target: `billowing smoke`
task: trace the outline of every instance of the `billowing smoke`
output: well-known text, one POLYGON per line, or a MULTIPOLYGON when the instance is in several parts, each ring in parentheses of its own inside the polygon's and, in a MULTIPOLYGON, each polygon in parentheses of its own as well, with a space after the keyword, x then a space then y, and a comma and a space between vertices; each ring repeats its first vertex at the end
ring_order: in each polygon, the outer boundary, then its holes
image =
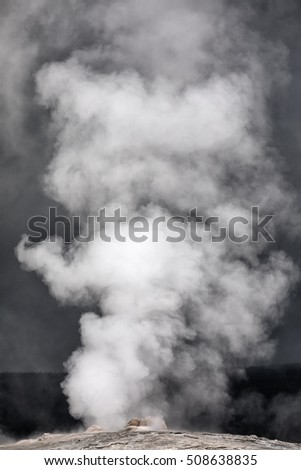
MULTIPOLYGON (((285 70, 286 50, 280 45, 265 42, 246 25, 251 12, 238 10, 220 1, 152 0, 129 0, 94 4, 85 10, 84 19, 93 31, 94 43, 72 52, 67 60, 46 64, 37 75, 37 91, 40 104, 52 112, 52 132, 56 140, 54 156, 45 176, 45 191, 72 214, 96 216, 100 208, 121 209, 128 218, 141 214, 151 222, 155 216, 183 215, 195 207, 202 216, 219 215, 224 223, 234 215, 247 216, 252 205, 259 205, 263 212, 276 213, 278 222, 285 224, 287 210, 294 203, 277 168, 280 158, 272 144, 267 105, 270 94, 288 79, 285 70)), ((97 237, 89 243, 74 243, 67 248, 62 242, 44 242, 28 247, 23 239, 17 250, 18 257, 25 269, 37 271, 60 302, 93 306, 94 312, 83 313, 80 324, 82 345, 67 362, 68 377, 63 385, 73 415, 111 428, 121 427, 131 415, 167 415, 178 424, 205 411, 220 417, 229 400, 228 389, 229 373, 272 356, 271 330, 282 318, 286 297, 296 277, 294 266, 285 254, 265 243, 210 243, 205 231, 203 244, 187 239, 179 244, 165 241, 165 228, 161 224, 158 242, 104 242, 97 237)))

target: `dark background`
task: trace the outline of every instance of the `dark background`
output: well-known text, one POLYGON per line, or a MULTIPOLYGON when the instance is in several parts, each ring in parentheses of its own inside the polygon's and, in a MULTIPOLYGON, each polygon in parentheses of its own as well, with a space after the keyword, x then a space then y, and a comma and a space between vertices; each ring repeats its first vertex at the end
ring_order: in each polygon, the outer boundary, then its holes
MULTIPOLYGON (((255 367, 247 369, 245 376, 239 379, 233 378, 231 382, 231 390, 232 400, 223 415, 217 417, 207 412, 187 417, 185 428, 197 431, 214 431, 238 434, 256 435, 270 438, 296 442, 301 442, 301 409, 300 405, 301 397, 300 389, 301 377, 301 366, 270 366, 266 367, 255 367)), ((83 427, 83 423, 74 419, 69 415, 67 402, 61 388, 61 384, 65 377, 64 373, 1 373, 0 378, 0 441, 4 442, 8 439, 18 439, 47 432, 63 432, 74 431, 83 427)), ((176 429, 180 426, 172 420, 172 415, 165 417, 168 428, 176 429)))
MULTIPOLYGON (((81 310, 60 305, 48 294, 48 290, 35 274, 22 271, 13 252, 26 228, 27 222, 32 215, 47 215, 51 203, 42 192, 43 174, 52 154, 51 141, 48 128, 48 115, 36 102, 33 74, 47 61, 66 59, 73 48, 87 45, 96 39, 81 21, 81 10, 88 2, 31 1, 26 3, 16 0, 0 2, 0 58, 2 62, 0 73, 0 211, 1 218, 0 245, 0 371, 7 372, 15 371, 46 372, 61 371, 64 362, 79 343, 78 321, 81 310)), ((272 97, 269 107, 275 142, 283 158, 283 171, 299 197, 301 192, 301 128, 301 3, 294 0, 257 0, 252 3, 255 13, 250 21, 250 27, 259 30, 263 38, 285 43, 288 53, 288 69, 290 80, 286 88, 272 97)), ((301 290, 299 285, 289 302, 283 324, 273 333, 277 341, 277 348, 273 363, 301 363, 301 290)), ((285 237, 277 241, 294 259, 297 265, 301 263, 301 242, 296 238, 287 242, 285 237)), ((242 5, 246 2, 237 2, 242 5)))
MULTIPOLYGON (((33 74, 47 61, 66 59, 73 48, 91 44, 95 39, 85 24, 81 23, 81 11, 90 1, 40 1, 1 0, 0 7, 0 213, 1 217, 0 246, 0 372, 5 373, 0 376, 0 422, 9 433, 26 434, 40 430, 52 430, 57 428, 59 422, 71 427, 75 423, 68 417, 67 406, 59 386, 64 362, 79 344, 78 322, 82 309, 60 305, 49 295, 48 290, 36 274, 22 271, 13 251, 26 229, 27 221, 33 215, 47 215, 51 203, 42 192, 43 173, 53 154, 47 114, 36 102, 33 74), (29 375, 24 373, 59 373, 59 375, 29 375), (25 410, 31 407, 32 424, 25 410)), ((296 190, 299 200, 301 193, 301 25, 301 2, 296 0, 257 0, 252 3, 254 14, 250 20, 250 27, 260 31, 263 40, 270 39, 284 44, 288 52, 288 69, 290 80, 286 88, 270 99, 269 108, 275 143, 283 159, 283 170, 289 183, 296 190)), ((225 430, 275 435, 272 424, 276 419, 273 413, 273 397, 283 393, 297 397, 301 386, 301 369, 296 366, 285 368, 278 365, 301 363, 301 290, 300 284, 290 298, 282 324, 273 333, 278 345, 272 362, 266 369, 251 370, 246 381, 233 384, 233 396, 240 397, 241 408, 236 407, 232 421, 229 417, 225 430), (250 420, 239 420, 239 412, 245 412, 242 398, 245 390, 254 392, 254 407, 263 418, 250 425, 250 420), (270 389, 266 390, 268 380, 270 389)), ((301 266, 301 245, 298 237, 288 240, 284 235, 277 243, 293 257, 297 265, 301 266)), ((294 425, 277 433, 283 438, 301 440, 299 430, 295 431, 294 425)))

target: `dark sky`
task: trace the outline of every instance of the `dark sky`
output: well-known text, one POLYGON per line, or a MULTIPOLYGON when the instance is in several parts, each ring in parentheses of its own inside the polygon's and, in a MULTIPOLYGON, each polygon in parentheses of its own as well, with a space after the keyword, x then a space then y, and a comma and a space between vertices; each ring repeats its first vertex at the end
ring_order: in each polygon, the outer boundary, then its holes
MULTIPOLYGON (((50 116, 37 104, 34 88, 34 75, 44 62, 66 59, 72 49, 92 44, 95 38, 81 19, 81 11, 90 1, 64 2, 55 0, 22 2, 18 0, 7 0, 0 3, 0 59, 2 63, 0 70, 0 147, 1 151, 0 196, 1 226, 0 266, 0 371, 57 371, 79 343, 78 320, 82 309, 60 305, 49 295, 48 290, 35 273, 22 271, 13 251, 26 229, 27 219, 36 214, 46 214, 51 203, 42 192, 43 174, 52 154, 52 140, 48 124, 50 116)), ((263 40, 271 40, 284 43, 288 51, 288 67, 291 78, 286 88, 270 100, 270 111, 273 128, 274 141, 284 159, 283 170, 288 180, 300 197, 301 165, 301 133, 299 129, 301 118, 301 3, 294 0, 263 0, 253 2, 256 9, 250 27, 259 30, 263 40)), ((274 362, 289 363, 301 362, 301 291, 300 286, 291 297, 283 323, 274 333, 278 343, 274 362)), ((298 239, 288 241, 284 235, 279 242, 283 248, 289 252, 297 264, 301 265, 301 245, 298 239)))

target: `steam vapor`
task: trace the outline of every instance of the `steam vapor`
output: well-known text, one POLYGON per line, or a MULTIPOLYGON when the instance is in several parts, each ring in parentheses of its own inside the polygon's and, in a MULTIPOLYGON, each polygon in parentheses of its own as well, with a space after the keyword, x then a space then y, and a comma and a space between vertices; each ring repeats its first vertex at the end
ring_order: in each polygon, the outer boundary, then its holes
MULTIPOLYGON (((279 157, 272 145, 267 101, 271 93, 286 82, 286 52, 283 46, 265 42, 246 26, 251 11, 235 8, 221 1, 147 0, 88 3, 83 19, 89 26, 95 41, 84 48, 74 49, 66 60, 43 65, 36 78, 39 103, 51 111, 53 132, 56 139, 54 156, 45 176, 45 192, 72 214, 96 215, 101 208, 120 209, 129 217, 142 214, 150 220, 159 215, 184 215, 194 207, 203 215, 219 215, 224 223, 235 215, 247 215, 251 205, 259 205, 263 211, 277 214, 277 221, 284 224, 287 210, 294 201, 277 169, 279 157)), ((120 428, 133 415, 163 415, 182 425, 192 417, 207 411, 219 421, 229 401, 228 384, 230 372, 269 358, 273 352, 272 329, 283 317, 286 296, 297 277, 296 269, 285 254, 263 243, 235 246, 231 243, 211 244, 203 232, 204 242, 167 243, 161 225, 159 243, 103 242, 99 239, 67 248, 61 242, 26 245, 24 238, 17 248, 17 256, 25 269, 38 272, 59 302, 94 306, 94 312, 83 313, 80 324, 82 345, 67 362, 68 377, 63 385, 73 416, 82 418, 87 424, 97 423, 108 428, 120 428), (166 383, 173 384, 172 394, 167 389, 166 383)))

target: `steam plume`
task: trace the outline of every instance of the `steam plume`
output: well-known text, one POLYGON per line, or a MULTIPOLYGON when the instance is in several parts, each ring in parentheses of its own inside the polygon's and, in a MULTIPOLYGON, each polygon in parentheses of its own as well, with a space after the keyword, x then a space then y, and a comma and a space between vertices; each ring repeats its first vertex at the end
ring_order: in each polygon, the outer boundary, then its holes
MULTIPOLYGON (((244 20, 248 12, 241 12, 220 1, 129 0, 96 5, 87 9, 85 19, 95 33, 95 44, 84 49, 74 51, 66 61, 48 64, 37 74, 37 87, 40 103, 52 111, 53 127, 56 133, 56 152, 45 177, 45 191, 72 213, 96 216, 100 208, 121 208, 127 216, 143 215, 152 220, 154 216, 182 214, 196 207, 202 215, 220 215, 225 221, 234 215, 245 215, 251 205, 259 205, 265 210, 276 211, 280 221, 293 202, 277 169, 277 154, 271 147, 269 122, 266 102, 276 82, 281 85, 286 80, 284 47, 263 43, 255 33, 248 30, 244 20)), ((82 347, 73 354, 67 365, 69 374, 64 386, 74 416, 112 428, 122 426, 132 414, 168 414, 181 423, 188 417, 207 410, 220 415, 229 398, 227 390, 229 371, 266 359, 272 354, 273 344, 269 339, 271 325, 276 325, 282 317, 284 301, 296 276, 294 267, 284 253, 266 249, 262 243, 239 246, 207 243, 197 244, 190 241, 172 244, 165 241, 162 226, 159 243, 95 242, 73 246, 68 250, 59 242, 52 244, 44 242, 29 248, 22 240, 17 251, 19 260, 26 269, 37 271, 48 285, 52 294, 62 302, 97 305, 100 310, 83 314, 81 321, 82 347), (166 392, 166 380, 175 385, 171 397, 166 392)))

